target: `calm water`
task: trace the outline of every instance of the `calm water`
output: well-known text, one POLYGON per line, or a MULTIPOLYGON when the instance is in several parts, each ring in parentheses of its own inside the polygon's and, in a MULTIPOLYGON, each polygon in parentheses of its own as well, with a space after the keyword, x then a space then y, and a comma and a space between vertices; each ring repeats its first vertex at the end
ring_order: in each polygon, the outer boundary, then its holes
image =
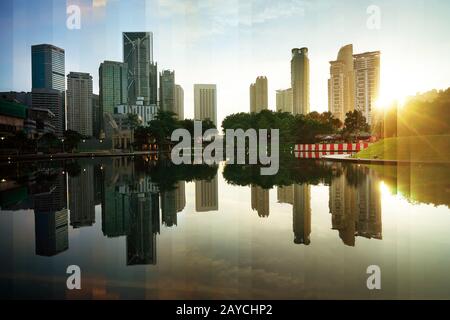
POLYGON ((217 167, 197 166, 175 167, 168 162, 137 158, 111 158, 45 163, 11 164, 0 167, 1 180, 0 185, 0 297, 26 298, 113 299, 204 298, 208 299, 273 298, 301 299, 308 298, 450 298, 450 201, 450 166, 364 166, 295 159, 283 161, 278 176, 260 177, 258 167, 221 165, 217 167), (79 265, 82 273, 82 290, 66 290, 66 268, 70 265, 79 265), (381 290, 368 291, 366 270, 369 265, 378 265, 381 269, 381 290))

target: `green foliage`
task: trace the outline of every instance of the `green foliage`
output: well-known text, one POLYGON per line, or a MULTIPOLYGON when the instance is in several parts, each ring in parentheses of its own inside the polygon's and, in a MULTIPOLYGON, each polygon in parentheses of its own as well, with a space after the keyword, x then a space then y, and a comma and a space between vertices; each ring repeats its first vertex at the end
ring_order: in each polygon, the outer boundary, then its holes
POLYGON ((70 130, 68 130, 64 132, 64 140, 65 150, 71 152, 75 149, 83 138, 83 136, 79 133, 76 131, 70 130))
MULTIPOLYGON (((170 141, 172 133, 175 129, 182 128, 187 129, 193 138, 194 134, 194 120, 189 119, 181 120, 182 121, 176 119, 176 114, 169 111, 159 111, 155 119, 149 122, 147 126, 141 126, 137 127, 134 133, 135 145, 138 149, 144 145, 150 143, 156 143, 163 148, 173 143, 170 141)), ((202 127, 203 133, 209 129, 216 128, 213 122, 209 120, 202 120, 202 127)))
POLYGON ((280 157, 280 166, 279 171, 274 175, 266 176, 260 175, 260 165, 248 165, 226 164, 223 171, 223 176, 228 183, 233 185, 246 186, 254 185, 259 186, 265 189, 270 189, 276 186, 286 186, 294 184, 301 184, 306 183, 315 185, 322 183, 329 185, 333 177, 337 177, 342 173, 338 170, 335 170, 330 166, 323 162, 314 160, 301 160, 285 154, 280 157))
POLYGON ((268 110, 264 110, 258 113, 238 113, 227 116, 222 123, 222 128, 225 134, 227 129, 242 129, 245 131, 251 128, 258 130, 261 129, 279 129, 280 141, 280 145, 283 149, 295 143, 312 143, 316 142, 316 136, 320 134, 328 134, 337 133, 342 124, 338 119, 334 118, 332 114, 328 112, 321 113, 313 112, 307 115, 294 115, 290 113, 281 111, 275 112, 268 110))
POLYGON ((358 135, 361 133, 366 133, 370 132, 370 128, 366 121, 366 119, 363 115, 361 111, 357 110, 353 110, 355 111, 350 111, 346 113, 346 118, 344 124, 343 133, 344 137, 348 137, 351 135, 358 135))
POLYGON ((434 90, 421 94, 409 98, 402 107, 398 108, 396 103, 389 107, 378 112, 376 127, 379 129, 375 132, 377 136, 386 138, 396 136, 401 137, 412 136, 435 135, 446 135, 450 134, 450 88, 440 91, 434 90))

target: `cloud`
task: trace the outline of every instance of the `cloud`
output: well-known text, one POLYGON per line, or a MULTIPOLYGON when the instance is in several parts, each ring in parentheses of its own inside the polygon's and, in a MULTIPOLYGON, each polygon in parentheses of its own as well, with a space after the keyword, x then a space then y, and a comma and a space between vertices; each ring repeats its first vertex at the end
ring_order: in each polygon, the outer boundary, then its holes
POLYGON ((208 23, 209 28, 203 28, 202 35, 224 34, 229 27, 250 27, 256 25, 265 23, 272 20, 282 19, 295 16, 303 16, 309 1, 305 0, 277 1, 249 1, 231 0, 227 1, 217 0, 188 0, 183 2, 175 0, 158 0, 159 12, 163 17, 173 18, 174 22, 181 16, 187 17, 208 23))
POLYGON ((105 7, 107 4, 108 0, 93 0, 93 6, 94 8, 99 7, 105 7))

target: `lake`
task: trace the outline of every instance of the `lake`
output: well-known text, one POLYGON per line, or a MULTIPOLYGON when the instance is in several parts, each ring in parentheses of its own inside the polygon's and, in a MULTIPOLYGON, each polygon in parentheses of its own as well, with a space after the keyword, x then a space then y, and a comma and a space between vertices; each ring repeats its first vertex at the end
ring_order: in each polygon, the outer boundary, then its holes
POLYGON ((257 165, 174 165, 168 160, 137 156, 43 162, 11 163, 0 166, 0 298, 77 299, 401 299, 450 299, 450 276, 448 271, 450 264, 450 165, 411 165, 385 166, 346 164, 321 160, 288 159, 281 161, 279 173, 274 176, 261 176, 257 165), (66 268, 75 264, 81 268, 81 290, 68 290, 66 268), (377 265, 381 272, 381 290, 369 290, 367 267, 377 265))

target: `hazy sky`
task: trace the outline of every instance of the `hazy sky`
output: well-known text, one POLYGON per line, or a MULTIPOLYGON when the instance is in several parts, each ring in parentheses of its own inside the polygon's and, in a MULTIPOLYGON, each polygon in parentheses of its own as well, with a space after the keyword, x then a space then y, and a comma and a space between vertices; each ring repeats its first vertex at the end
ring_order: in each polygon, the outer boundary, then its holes
POLYGON ((79 71, 92 73, 94 80, 94 92, 98 93, 98 66, 104 60, 122 60, 122 31, 152 31, 154 35, 154 56, 159 69, 174 69, 176 81, 185 90, 185 117, 193 117, 193 83, 216 83, 218 90, 218 121, 230 113, 249 110, 249 86, 259 74, 267 76, 269 85, 269 108, 275 109, 275 90, 290 87, 290 52, 293 47, 308 47, 310 56, 311 110, 327 111, 327 80, 329 76, 329 60, 335 60, 340 46, 353 43, 355 53, 381 50, 381 93, 386 98, 401 97, 434 88, 450 87, 450 40, 450 1, 379 1, 332 1, 288 0, 284 1, 262 0, 206 0, 202 1, 150 0, 46 0, 40 1, 18 0, 0 0, 0 90, 31 90, 31 44, 50 43, 66 49, 66 72, 79 71), (66 7, 73 4, 81 7, 81 30, 69 30, 66 26, 66 7), (366 9, 371 5, 377 5, 381 12, 380 29, 369 29, 366 23, 369 16, 366 9))

